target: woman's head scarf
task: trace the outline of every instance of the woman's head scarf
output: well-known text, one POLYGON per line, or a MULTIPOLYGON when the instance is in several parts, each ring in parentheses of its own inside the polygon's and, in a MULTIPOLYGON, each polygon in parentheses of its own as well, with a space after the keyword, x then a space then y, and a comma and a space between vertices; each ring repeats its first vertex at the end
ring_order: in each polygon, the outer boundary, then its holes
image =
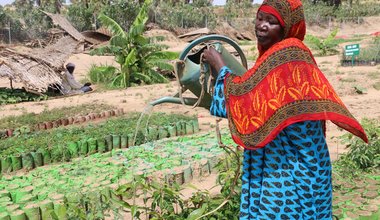
POLYGON ((330 120, 340 127, 356 135, 367 142, 367 137, 362 127, 347 109, 317 65, 310 51, 302 42, 305 36, 306 28, 302 4, 300 0, 265 0, 259 10, 275 15, 284 29, 285 36, 283 40, 275 44, 266 51, 260 51, 260 55, 254 66, 242 76, 229 75, 225 81, 225 92, 227 112, 231 134, 236 143, 248 149, 256 149, 264 146, 270 142, 285 128, 291 124, 308 120, 330 120))
MULTIPOLYGON (((258 11, 261 11, 272 15, 276 17, 279 22, 284 30, 284 39, 291 38, 296 38, 303 41, 306 33, 306 27, 304 13, 302 3, 300 0, 265 0, 260 7, 258 11)), ((264 52, 259 45, 260 56, 264 52)))

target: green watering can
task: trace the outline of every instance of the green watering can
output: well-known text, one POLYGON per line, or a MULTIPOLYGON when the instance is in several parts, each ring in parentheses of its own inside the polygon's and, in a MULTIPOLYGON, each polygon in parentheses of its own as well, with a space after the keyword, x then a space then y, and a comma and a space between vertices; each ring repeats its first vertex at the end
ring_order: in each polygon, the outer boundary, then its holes
MULTIPOLYGON (((243 75, 247 70, 247 61, 243 52, 236 42, 227 37, 220 35, 207 35, 197 39, 188 45, 180 55, 179 60, 175 61, 174 67, 175 73, 180 87, 180 91, 176 95, 163 97, 150 103, 153 106, 164 103, 186 104, 192 106, 197 103, 197 106, 203 107, 209 110, 212 98, 210 94, 206 92, 202 94, 201 93, 206 90, 206 84, 201 84, 199 79, 201 75, 201 55, 206 46, 195 52, 190 53, 193 48, 198 45, 210 41, 215 41, 210 43, 222 56, 227 65, 235 75, 243 75), (221 42, 227 43, 235 49, 240 57, 241 63, 222 46, 221 42), (197 98, 181 97, 181 94, 187 90, 191 91, 197 98), (202 95, 200 102, 198 100, 202 95)), ((205 82, 207 82, 210 74, 206 74, 205 78, 205 82)), ((205 65, 205 70, 209 69, 208 65, 205 65)))

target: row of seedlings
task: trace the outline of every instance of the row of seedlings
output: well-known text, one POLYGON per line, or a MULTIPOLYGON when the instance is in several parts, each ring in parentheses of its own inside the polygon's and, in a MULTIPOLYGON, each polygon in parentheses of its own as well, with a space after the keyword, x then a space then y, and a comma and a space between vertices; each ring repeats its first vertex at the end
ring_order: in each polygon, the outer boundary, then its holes
POLYGON ((7 157, 0 158, 0 169, 2 173, 8 173, 22 169, 29 170, 42 166, 58 162, 66 161, 66 162, 70 161, 74 158, 91 155, 98 152, 101 153, 107 152, 116 149, 127 148, 136 144, 141 144, 147 141, 151 141, 169 137, 173 137, 183 135, 199 132, 199 127, 198 120, 181 121, 173 125, 154 127, 149 127, 144 134, 140 132, 136 139, 134 134, 116 135, 108 135, 102 138, 90 138, 74 142, 70 142, 65 145, 50 147, 41 147, 35 151, 15 154, 7 157))
POLYGON ((61 219, 68 217, 70 208, 75 207, 82 209, 87 213, 109 210, 110 198, 119 199, 114 192, 119 186, 132 181, 134 176, 140 174, 151 176, 158 176, 159 172, 163 174, 162 178, 168 182, 182 184, 190 181, 197 172, 202 172, 202 175, 208 175, 214 165, 207 158, 212 157, 219 158, 223 155, 223 151, 215 143, 214 135, 204 135, 196 138, 180 138, 176 140, 168 139, 133 147, 126 149, 119 149, 103 154, 97 154, 84 158, 78 158, 67 164, 59 164, 47 167, 41 167, 31 171, 25 175, 3 176, 0 181, 0 213, 4 213, 1 219, 50 219, 43 217, 53 213, 61 219), (198 163, 202 166, 194 166, 198 163))

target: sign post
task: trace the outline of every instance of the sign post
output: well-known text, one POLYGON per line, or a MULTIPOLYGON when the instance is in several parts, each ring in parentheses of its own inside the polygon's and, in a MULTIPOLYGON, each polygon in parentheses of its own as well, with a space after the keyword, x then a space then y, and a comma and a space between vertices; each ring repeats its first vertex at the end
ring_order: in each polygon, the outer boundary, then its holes
POLYGON ((345 56, 351 56, 352 60, 352 65, 353 67, 354 63, 355 56, 359 55, 360 51, 360 45, 358 44, 354 44, 350 45, 346 45, 345 48, 345 56))

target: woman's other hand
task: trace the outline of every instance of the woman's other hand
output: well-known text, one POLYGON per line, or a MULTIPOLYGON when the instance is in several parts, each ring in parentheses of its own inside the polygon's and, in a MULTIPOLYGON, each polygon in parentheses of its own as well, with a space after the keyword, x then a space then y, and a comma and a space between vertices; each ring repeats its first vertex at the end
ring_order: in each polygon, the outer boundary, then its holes
MULTIPOLYGON (((225 62, 222 57, 220 53, 214 48, 213 47, 209 47, 209 48, 204 50, 203 53, 203 59, 202 61, 209 64, 211 67, 213 71, 211 71, 215 74, 218 74, 220 70, 223 66, 226 66, 225 62)), ((215 75, 214 77, 216 77, 215 75)))

